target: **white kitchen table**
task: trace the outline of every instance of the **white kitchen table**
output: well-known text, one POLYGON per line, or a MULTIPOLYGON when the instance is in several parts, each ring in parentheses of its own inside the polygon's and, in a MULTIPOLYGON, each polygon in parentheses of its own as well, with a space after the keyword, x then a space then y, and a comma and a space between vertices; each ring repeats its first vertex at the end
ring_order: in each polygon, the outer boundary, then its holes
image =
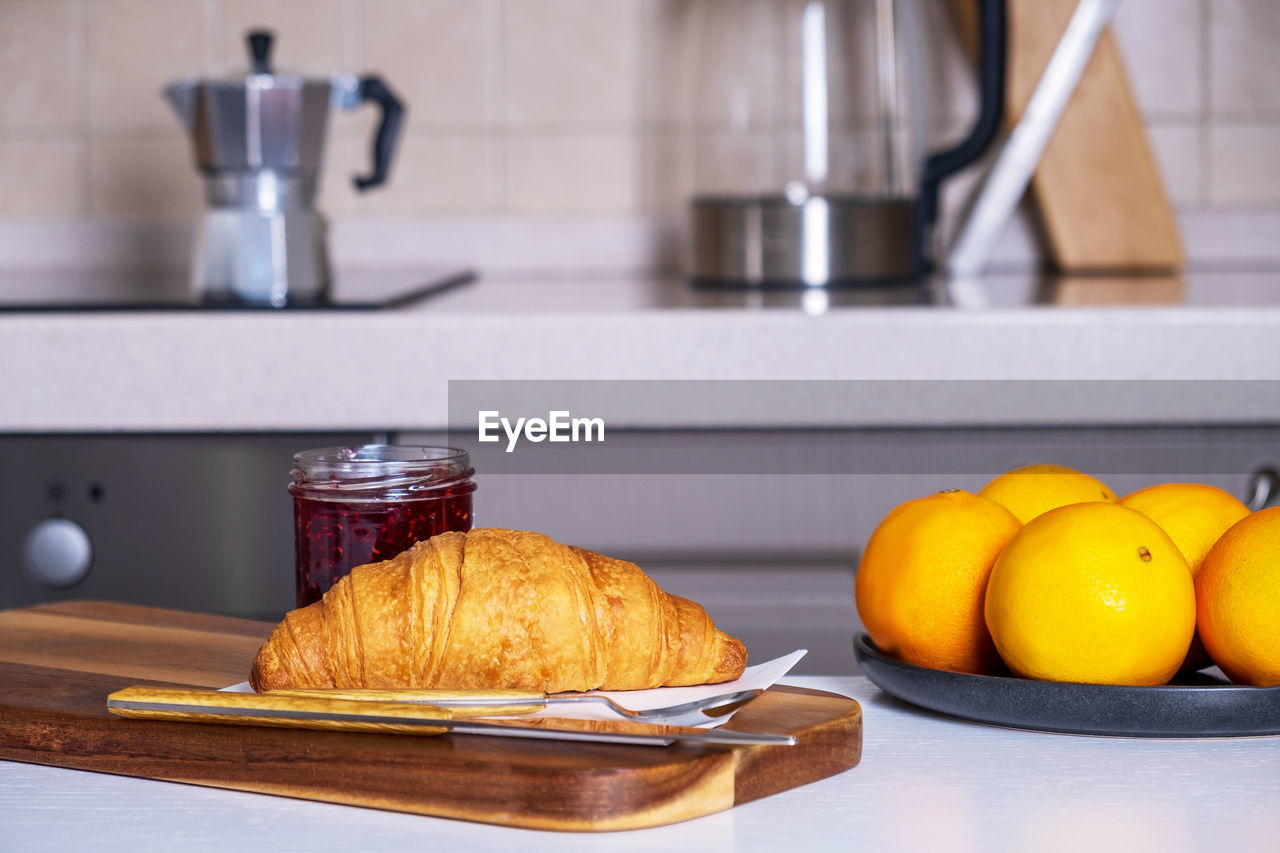
POLYGON ((508 828, 0 761, 0 851, 200 851, 379 851, 384 850, 521 851, 770 851, 946 850, 956 853, 1005 850, 1178 851, 1275 851, 1280 849, 1280 737, 1221 739, 1113 739, 1006 730, 945 718, 891 699, 863 677, 794 677, 786 682, 851 695, 862 703, 866 728, 861 765, 840 775, 700 819, 655 829, 597 834, 567 834, 508 828))

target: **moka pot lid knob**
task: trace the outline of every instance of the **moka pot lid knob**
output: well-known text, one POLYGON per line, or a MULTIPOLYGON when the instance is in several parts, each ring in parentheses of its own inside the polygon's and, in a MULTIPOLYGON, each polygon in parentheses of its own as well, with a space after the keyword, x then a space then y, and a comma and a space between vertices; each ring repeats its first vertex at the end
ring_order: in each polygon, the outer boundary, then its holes
POLYGON ((253 30, 246 34, 246 40, 249 52, 252 73, 256 75, 268 75, 272 74, 271 65, 271 55, 274 39, 274 34, 266 30, 253 30))

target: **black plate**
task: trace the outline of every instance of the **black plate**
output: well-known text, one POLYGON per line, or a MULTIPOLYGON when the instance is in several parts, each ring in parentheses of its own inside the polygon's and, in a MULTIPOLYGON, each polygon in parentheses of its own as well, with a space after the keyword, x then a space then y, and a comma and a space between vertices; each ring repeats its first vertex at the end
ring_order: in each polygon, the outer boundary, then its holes
POLYGON ((970 721, 1006 727, 1061 733, 1129 737, 1232 737, 1280 734, 1280 687, 1267 688, 1236 686, 1199 674, 1204 683, 1181 684, 1158 687, 1134 687, 1038 681, 1013 677, 971 675, 930 669, 907 664, 882 654, 864 633, 854 639, 855 656, 870 680, 890 695, 919 706, 970 721))

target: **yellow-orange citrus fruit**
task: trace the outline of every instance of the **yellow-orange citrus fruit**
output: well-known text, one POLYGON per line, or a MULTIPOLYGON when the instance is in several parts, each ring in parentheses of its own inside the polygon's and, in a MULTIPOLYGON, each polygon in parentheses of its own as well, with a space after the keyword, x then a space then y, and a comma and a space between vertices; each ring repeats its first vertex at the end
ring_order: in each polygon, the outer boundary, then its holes
POLYGON ((1011 541, 993 567, 986 596, 985 615, 992 637, 1005 663, 1016 675, 1043 680, 1132 685, 1163 685, 1175 674, 1187 653, 1195 627, 1195 593, 1188 565, 1168 535, 1146 516, 1112 502, 1088 502, 1056 508, 1028 522, 1011 541))
POLYGON ((1249 514, 1249 509, 1239 500, 1224 490, 1206 484, 1190 483, 1164 483, 1142 489, 1125 496, 1118 503, 1142 513, 1152 519, 1168 534, 1185 558, 1194 576, 1198 574, 1205 556, 1226 530, 1249 514))
POLYGON ((1280 686, 1280 506, 1255 512, 1233 525, 1208 552, 1196 579, 1197 619, 1199 634, 1211 658, 1233 682, 1258 686, 1280 686))
MULTIPOLYGON (((1125 496, 1118 503, 1143 513, 1157 523, 1169 536, 1187 561, 1194 579, 1199 573, 1205 556, 1227 529, 1249 514, 1249 509, 1236 498, 1223 490, 1206 484, 1190 483, 1164 483, 1142 489, 1125 496)), ((1182 669, 1195 670, 1210 665, 1211 661, 1197 633, 1182 669)))
POLYGON ((1020 526, 1015 517, 998 504, 961 490, 941 492, 903 503, 890 512, 872 534, 861 557, 855 581, 857 609, 867 632, 880 650, 914 665, 970 673, 988 673, 1000 669, 1000 662, 984 622, 983 606, 986 583, 993 563, 1020 526))
POLYGON ((1116 501, 1116 495, 1102 482, 1086 474, 1064 466, 1054 465, 1030 465, 1010 471, 996 477, 979 492, 980 496, 995 501, 1008 508, 1023 524, 1054 508, 1079 502, 1116 501))

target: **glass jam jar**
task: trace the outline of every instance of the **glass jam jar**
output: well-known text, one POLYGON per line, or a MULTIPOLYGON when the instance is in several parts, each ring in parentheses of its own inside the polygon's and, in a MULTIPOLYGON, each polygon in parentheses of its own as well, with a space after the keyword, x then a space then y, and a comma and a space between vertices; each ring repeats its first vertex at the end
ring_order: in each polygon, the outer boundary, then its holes
POLYGON ((446 531, 469 531, 473 521, 474 472, 467 452, 450 448, 397 445, 368 445, 308 450, 295 454, 290 491, 294 498, 297 596, 298 608, 315 602, 339 579, 356 566, 392 558, 419 541, 446 531))

